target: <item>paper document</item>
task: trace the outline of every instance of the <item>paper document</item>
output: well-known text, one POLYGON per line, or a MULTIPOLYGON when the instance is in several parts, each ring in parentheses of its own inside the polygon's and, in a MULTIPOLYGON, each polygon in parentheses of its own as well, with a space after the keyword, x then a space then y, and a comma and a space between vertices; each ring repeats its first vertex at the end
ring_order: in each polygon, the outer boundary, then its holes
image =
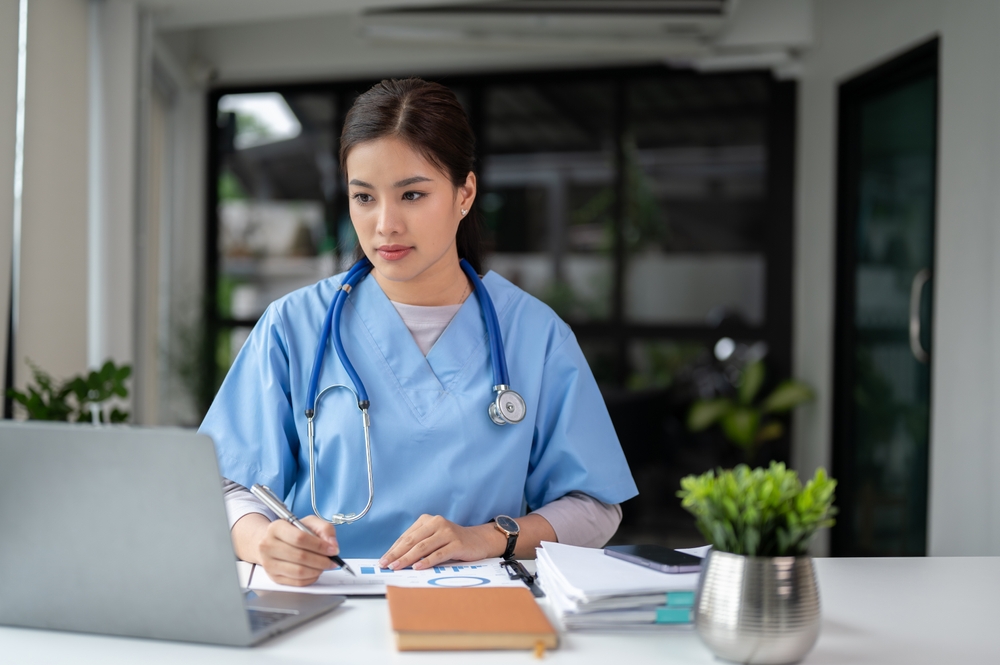
POLYGON ((314 584, 306 587, 287 586, 274 582, 260 565, 255 566, 249 587, 256 590, 275 590, 319 594, 350 595, 384 595, 387 586, 445 588, 468 587, 525 587, 519 579, 511 580, 505 569, 501 567, 499 558, 470 562, 456 562, 437 566, 424 570, 405 569, 396 571, 379 568, 377 559, 349 559, 345 562, 357 573, 356 577, 341 569, 325 571, 314 584))
POLYGON ((538 558, 548 573, 556 578, 552 582, 556 583, 570 600, 584 603, 608 596, 618 596, 663 593, 674 591, 692 591, 697 588, 699 573, 666 574, 636 565, 604 554, 603 549, 578 547, 556 543, 546 542, 537 551, 538 558))
MULTIPOLYGON (((536 551, 538 578, 562 627, 568 630, 690 630, 692 618, 691 605, 700 573, 667 574, 606 555, 603 549, 577 547, 545 541, 536 551)), ((704 558, 709 547, 689 549, 684 552, 704 558)))

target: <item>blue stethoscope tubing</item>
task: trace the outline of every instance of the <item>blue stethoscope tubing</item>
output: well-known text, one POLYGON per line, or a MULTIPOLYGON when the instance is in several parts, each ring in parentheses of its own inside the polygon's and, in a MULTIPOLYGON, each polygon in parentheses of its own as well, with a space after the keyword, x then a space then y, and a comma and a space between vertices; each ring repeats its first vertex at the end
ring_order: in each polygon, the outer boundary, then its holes
MULTIPOLYGON (((316 515, 333 524, 351 523, 361 519, 371 508, 373 501, 373 475, 371 453, 369 398, 363 382, 351 362, 343 346, 340 327, 342 311, 350 292, 371 272, 373 266, 367 258, 362 258, 348 270, 328 309, 318 342, 307 391, 305 415, 307 419, 310 488, 312 507, 316 515), (328 391, 335 388, 344 388, 353 391, 361 412, 364 430, 369 496, 365 508, 359 513, 337 513, 327 520, 317 508, 315 473, 315 438, 314 419, 320 398, 328 391), (318 382, 327 345, 327 340, 331 340, 334 348, 353 385, 334 384, 318 392, 318 382)), ((526 406, 520 395, 509 388, 509 378, 501 331, 495 308, 486 288, 479 276, 465 259, 461 259, 460 266, 473 285, 487 328, 494 381, 493 391, 496 395, 488 410, 490 419, 498 425, 521 423, 526 413, 526 406)))

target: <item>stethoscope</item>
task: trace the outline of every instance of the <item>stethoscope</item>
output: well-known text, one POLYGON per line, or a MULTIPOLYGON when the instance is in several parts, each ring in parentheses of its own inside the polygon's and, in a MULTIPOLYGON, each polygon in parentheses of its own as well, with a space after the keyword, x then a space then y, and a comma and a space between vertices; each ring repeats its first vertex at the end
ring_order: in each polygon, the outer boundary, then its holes
MULTIPOLYGON (((373 503, 373 478, 370 435, 369 398, 363 383, 345 351, 340 332, 341 313, 348 296, 373 267, 368 258, 362 258, 350 268, 337 291, 327 312, 317 347, 307 394, 305 414, 307 422, 310 484, 312 507, 316 515, 333 524, 343 524, 356 522, 366 515, 373 503), (362 415, 364 434, 369 496, 365 508, 358 514, 335 513, 329 520, 322 516, 317 506, 315 472, 315 442, 314 419, 320 398, 334 388, 344 388, 353 392, 362 415), (330 339, 342 364, 353 384, 353 388, 344 384, 334 384, 317 393, 320 372, 327 344, 330 339)), ((497 425, 521 423, 526 413, 525 401, 517 392, 510 389, 506 360, 498 318, 492 301, 482 281, 468 262, 463 258, 459 263, 473 285, 487 328, 494 381, 495 398, 488 408, 489 417, 497 425)))

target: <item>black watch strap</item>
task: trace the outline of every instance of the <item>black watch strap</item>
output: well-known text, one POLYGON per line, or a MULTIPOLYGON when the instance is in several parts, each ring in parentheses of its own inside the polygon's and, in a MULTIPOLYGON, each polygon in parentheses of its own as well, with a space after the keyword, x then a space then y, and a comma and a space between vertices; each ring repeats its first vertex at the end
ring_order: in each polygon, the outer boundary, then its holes
POLYGON ((491 520, 494 524, 496 529, 507 536, 507 544, 502 556, 503 560, 509 560, 513 559, 517 540, 519 533, 519 525, 511 518, 505 515, 501 515, 491 520))
POLYGON ((508 560, 513 559, 517 540, 518 538, 518 534, 508 534, 507 539, 507 545, 502 557, 504 560, 508 560))

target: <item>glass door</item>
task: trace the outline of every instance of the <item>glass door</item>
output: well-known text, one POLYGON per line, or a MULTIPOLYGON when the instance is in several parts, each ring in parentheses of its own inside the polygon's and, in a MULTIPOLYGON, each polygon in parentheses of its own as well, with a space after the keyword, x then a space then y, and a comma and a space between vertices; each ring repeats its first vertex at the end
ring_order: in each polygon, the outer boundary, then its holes
POLYGON ((931 280, 933 276, 937 124, 938 48, 936 39, 844 84, 840 87, 837 296, 833 467, 840 484, 837 493, 841 512, 831 538, 832 554, 843 556, 909 556, 926 554, 930 385, 931 280))

